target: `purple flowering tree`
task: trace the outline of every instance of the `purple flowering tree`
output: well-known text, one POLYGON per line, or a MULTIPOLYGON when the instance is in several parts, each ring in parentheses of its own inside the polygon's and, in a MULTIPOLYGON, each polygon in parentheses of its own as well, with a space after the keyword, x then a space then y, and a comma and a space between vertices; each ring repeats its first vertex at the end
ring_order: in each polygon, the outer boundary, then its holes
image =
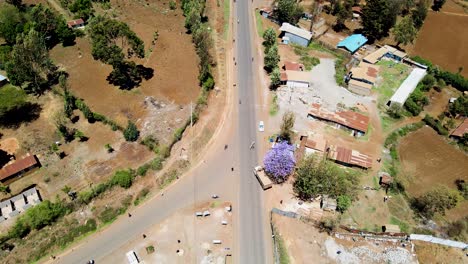
POLYGON ((292 172, 295 166, 295 161, 293 153, 293 146, 288 144, 285 140, 275 145, 275 147, 268 151, 264 159, 264 169, 267 174, 276 182, 281 182, 285 181, 292 172))

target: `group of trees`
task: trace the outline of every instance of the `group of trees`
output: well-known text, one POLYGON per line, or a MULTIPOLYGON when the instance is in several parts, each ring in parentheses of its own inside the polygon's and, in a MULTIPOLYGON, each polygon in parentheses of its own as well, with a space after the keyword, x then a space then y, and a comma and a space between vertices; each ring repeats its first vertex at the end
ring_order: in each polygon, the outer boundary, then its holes
POLYGON ((135 62, 124 59, 135 57, 140 58, 144 58, 144 43, 129 27, 126 23, 102 16, 97 16, 89 20, 88 31, 92 41, 92 54, 94 59, 101 61, 112 66, 113 70, 107 78, 110 83, 120 87, 122 89, 130 89, 140 84, 143 78, 148 79, 152 78, 153 74, 153 70, 136 64, 135 62))
POLYGON ((449 114, 455 117, 460 116, 468 117, 468 96, 466 95, 462 95, 456 99, 453 103, 449 105, 449 114))
POLYGON ((346 210, 352 200, 356 197, 359 183, 359 174, 352 171, 344 171, 332 162, 325 159, 320 160, 313 156, 309 156, 300 162, 295 172, 295 180, 293 187, 296 194, 302 199, 306 200, 321 195, 328 195, 333 198, 337 198, 340 203, 341 210, 346 210))
POLYGON ((8 4, 0 4, 0 38, 4 39, 7 44, 0 46, 0 67, 6 70, 8 76, 12 84, 23 87, 27 92, 38 94, 42 93, 48 86, 48 84, 55 82, 56 78, 57 67, 53 64, 49 57, 48 50, 61 41, 64 46, 74 44, 76 36, 73 30, 68 28, 65 19, 51 10, 51 9, 40 4, 33 7, 25 7, 19 4, 17 6, 8 4))
POLYGON ((185 18, 185 26, 192 35, 192 39, 195 45, 197 54, 200 59, 199 68, 199 81, 203 88, 207 91, 212 89, 215 84, 212 72, 212 67, 214 64, 214 60, 212 56, 213 41, 210 34, 210 27, 203 21, 206 21, 206 17, 204 17, 205 4, 205 0, 182 0, 182 8, 185 18))
POLYGON ((111 1, 109 0, 60 0, 60 5, 61 3, 62 7, 67 8, 74 14, 75 18, 81 18, 85 20, 85 21, 94 16, 93 2, 103 3, 107 3, 111 1))
POLYGON ((270 73, 271 85, 272 88, 276 88, 280 83, 281 80, 280 73, 278 66, 278 62, 280 61, 280 57, 278 53, 278 48, 276 38, 277 40, 277 34, 273 28, 269 28, 263 32, 263 36, 264 42, 263 40, 264 52, 264 65, 266 72, 270 73))

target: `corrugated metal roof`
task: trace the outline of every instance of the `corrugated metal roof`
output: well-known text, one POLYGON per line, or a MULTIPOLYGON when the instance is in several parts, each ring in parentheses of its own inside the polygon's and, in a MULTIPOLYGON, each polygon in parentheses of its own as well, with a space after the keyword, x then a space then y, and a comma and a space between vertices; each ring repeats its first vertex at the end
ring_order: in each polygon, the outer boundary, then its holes
POLYGON ((367 83, 352 79, 347 83, 350 85, 354 85, 367 89, 371 90, 372 89, 372 85, 367 83))
POLYGON ((463 122, 451 133, 451 136, 461 137, 466 133, 468 133, 468 120, 466 117, 463 122))
POLYGON ((293 71, 287 70, 286 72, 288 81, 295 81, 311 83, 312 79, 312 75, 310 71, 293 71))
POLYGON ((328 158, 343 163, 354 166, 358 166, 366 169, 372 167, 372 158, 368 155, 359 152, 359 151, 348 149, 344 147, 330 145, 329 150, 328 158))
POLYGON ((313 33, 304 29, 297 27, 285 22, 285 24, 284 22, 280 28, 280 31, 285 32, 292 33, 290 34, 296 35, 302 38, 309 40, 312 38, 313 33))
POLYGON ((353 53, 366 43, 367 43, 368 39, 366 37, 361 34, 355 34, 346 38, 340 42, 338 43, 337 47, 340 48, 344 48, 353 53))
POLYGON ((410 74, 403 82, 397 90, 393 95, 390 100, 390 102, 395 103, 399 103, 403 105, 409 96, 415 89, 416 88, 418 83, 423 79, 426 74, 426 70, 418 68, 414 68, 410 74))
POLYGON ((0 74, 0 82, 5 80, 8 78, 0 74))
POLYGON ((291 62, 288 61, 284 62, 284 69, 287 71, 303 71, 304 67, 304 65, 300 63, 295 62, 291 62))
POLYGON ((0 170, 0 181, 2 181, 10 176, 15 174, 21 171, 31 167, 37 165, 38 163, 34 155, 29 155, 22 159, 18 160, 11 164, 9 164, 4 167, 0 170))
POLYGON ((339 124, 343 125, 350 128, 366 133, 368 127, 369 121, 369 117, 359 113, 349 110, 337 112, 335 113, 324 110, 322 110, 320 104, 312 104, 312 108, 309 112, 310 115, 333 122, 339 124))

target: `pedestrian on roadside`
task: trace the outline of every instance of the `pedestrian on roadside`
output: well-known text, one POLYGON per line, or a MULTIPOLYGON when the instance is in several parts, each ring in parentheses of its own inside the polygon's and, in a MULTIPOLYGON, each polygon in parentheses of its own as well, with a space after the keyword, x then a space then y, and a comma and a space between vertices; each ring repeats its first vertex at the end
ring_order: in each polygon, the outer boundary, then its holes
POLYGON ((234 171, 234 168, 232 166, 231 171, 234 171))
POLYGON ((283 204, 283 200, 280 200, 280 204, 283 204))
POLYGON ((177 240, 178 243, 181 243, 181 240, 177 240))
POLYGON ((129 218, 132 216, 129 212, 128 215, 129 218))
POLYGON ((145 233, 144 235, 143 233, 143 239, 147 238, 146 237, 145 233))

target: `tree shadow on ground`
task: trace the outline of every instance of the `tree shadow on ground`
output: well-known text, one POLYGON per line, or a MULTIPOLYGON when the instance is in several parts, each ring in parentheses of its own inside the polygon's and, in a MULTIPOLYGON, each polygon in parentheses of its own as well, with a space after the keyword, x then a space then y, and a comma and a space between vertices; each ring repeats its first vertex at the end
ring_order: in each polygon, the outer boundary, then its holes
POLYGON ((0 117, 0 127, 6 128, 10 128, 14 129, 20 127, 21 124, 31 122, 37 119, 40 115, 42 108, 39 104, 35 103, 28 103, 23 106, 19 108, 13 109, 6 113, 0 117))
POLYGON ((143 79, 147 80, 151 79, 154 75, 154 69, 146 67, 142 65, 137 65, 133 62, 125 62, 114 67, 113 71, 109 75, 106 80, 111 84, 117 86, 121 89, 126 90, 130 90, 140 85, 143 79))
POLYGON ((1 168, 9 162, 11 161, 11 159, 15 156, 13 155, 12 155, 1 149, 0 150, 0 168, 1 168))

